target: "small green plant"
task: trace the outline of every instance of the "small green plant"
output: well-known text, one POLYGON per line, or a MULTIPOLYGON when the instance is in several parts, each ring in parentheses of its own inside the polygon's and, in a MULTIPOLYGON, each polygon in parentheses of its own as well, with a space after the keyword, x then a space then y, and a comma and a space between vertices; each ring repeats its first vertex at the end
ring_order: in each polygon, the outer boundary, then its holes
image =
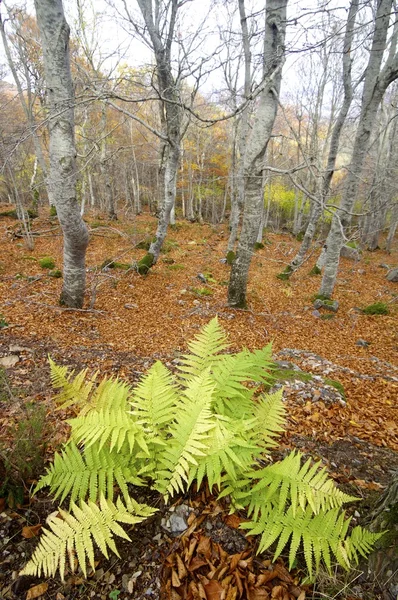
POLYGON ((324 304, 332 305, 333 304, 333 300, 329 297, 321 294, 315 294, 312 298, 313 301, 317 300, 321 300, 324 304))
POLYGON ((333 313, 324 313, 320 315, 320 319, 326 321, 333 320, 335 318, 335 314, 333 313))
POLYGON ((50 269, 48 270, 54 269, 55 265, 55 261, 52 257, 48 256, 46 256, 39 260, 39 264, 41 268, 46 269, 50 269))
POLYGON ((361 313, 368 315, 387 315, 389 314, 389 310, 388 305, 382 302, 378 302, 373 304, 372 304, 365 307, 361 309, 361 313))
POLYGON ((167 269, 170 270, 175 271, 184 270, 185 268, 185 266, 181 264, 177 264, 177 263, 175 264, 171 264, 167 265, 167 269))
POLYGON ((296 236, 296 240, 300 242, 302 242, 304 238, 304 233, 305 233, 304 231, 300 231, 296 236))
POLYGON ((191 286, 190 291, 194 294, 200 296, 209 296, 213 295, 213 291, 211 289, 203 287, 200 288, 192 287, 191 286))
POLYGON ((6 446, 3 442, 0 446, 0 455, 5 473, 5 477, 0 492, 0 496, 6 497, 9 505, 14 506, 22 501, 24 489, 30 485, 32 479, 36 479, 43 471, 46 445, 46 431, 45 422, 46 412, 45 407, 32 403, 25 405, 23 416, 18 423, 10 433, 12 442, 6 446))
POLYGON ((340 393, 344 400, 346 398, 344 386, 338 381, 331 379, 325 378, 324 381, 325 384, 333 387, 340 393))
POLYGON ((264 248, 264 244, 261 242, 256 242, 254 245, 254 251, 257 251, 264 248))
POLYGON ((10 398, 10 389, 6 372, 1 366, 0 368, 0 402, 4 402, 9 400, 10 398))
POLYGON ((48 275, 53 278, 62 278, 62 271, 58 269, 54 269, 54 270, 49 271, 48 275))
POLYGON ((0 316, 0 329, 7 327, 8 327, 9 324, 6 319, 1 313, 0 316))
POLYGON ((346 246, 353 249, 358 249, 358 244, 354 241, 350 241, 345 244, 345 246, 346 246))
POLYGON ((122 263, 114 260, 110 258, 106 258, 101 264, 100 267, 101 270, 108 269, 116 269, 127 270, 131 268, 131 265, 126 263, 122 263))
POLYGON ((293 272, 293 269, 288 265, 284 270, 284 271, 276 275, 276 278, 280 280, 285 281, 289 280, 293 272))
POLYGON ((56 205, 52 205, 50 206, 49 215, 50 217, 54 217, 57 216, 57 210, 55 206, 56 205))
POLYGON ((120 523, 134 524, 144 520, 156 511, 152 507, 135 502, 130 495, 129 484, 150 487, 161 495, 166 503, 177 494, 186 494, 193 482, 199 489, 203 482, 221 497, 229 496, 232 510, 246 510, 249 518, 242 526, 251 535, 260 535, 259 551, 263 552, 277 540, 274 559, 278 557, 290 540, 290 568, 294 564, 299 548, 303 548, 310 577, 317 571, 322 559, 331 572, 331 555, 346 569, 362 555, 368 554, 381 535, 355 526, 349 534, 349 521, 341 505, 356 499, 339 490, 319 463, 304 462, 299 451, 294 451, 281 461, 272 463, 269 454, 283 431, 284 409, 281 390, 273 394, 262 394, 262 387, 270 381, 272 346, 251 352, 245 349, 235 354, 224 353, 228 346, 226 336, 214 318, 188 346, 189 352, 181 357, 177 373, 173 375, 160 361, 156 362, 134 388, 118 380, 104 379, 97 386, 94 376, 86 380, 87 369, 76 375, 51 362, 51 381, 59 392, 57 400, 65 408, 75 407, 76 416, 68 420, 72 436, 37 485, 36 490, 48 486, 61 503, 69 499, 70 512, 61 508, 57 516, 52 515, 37 547, 22 574, 51 576, 59 569, 63 579, 68 555, 73 570, 75 555, 83 572, 87 574, 87 561, 94 569, 94 541, 107 557, 108 548, 117 553, 113 535, 129 539, 120 523))

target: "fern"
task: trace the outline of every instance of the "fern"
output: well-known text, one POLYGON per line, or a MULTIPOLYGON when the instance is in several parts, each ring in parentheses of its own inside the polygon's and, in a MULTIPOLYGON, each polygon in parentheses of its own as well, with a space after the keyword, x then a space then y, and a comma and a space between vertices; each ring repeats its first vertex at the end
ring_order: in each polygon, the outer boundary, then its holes
POLYGON ((47 486, 56 499, 60 498, 61 505, 70 493, 70 504, 84 498, 89 497, 91 501, 95 501, 101 494, 112 500, 114 493, 114 485, 117 483, 127 501, 129 497, 127 483, 133 483, 137 485, 142 485, 142 481, 131 466, 131 458, 129 454, 125 454, 105 448, 100 449, 95 445, 85 449, 82 454, 74 443, 70 442, 63 450, 61 454, 55 453, 54 462, 37 484, 35 492, 47 486))
POLYGON ((71 506, 71 514, 59 508, 59 515, 50 517, 47 522, 50 529, 44 529, 38 546, 29 562, 21 574, 39 576, 43 573, 45 577, 54 576, 59 568, 62 580, 64 580, 66 565, 66 556, 69 556, 70 570, 74 572, 74 553, 75 551, 80 566, 85 576, 87 576, 86 560, 94 570, 94 541, 104 555, 108 559, 108 547, 118 556, 119 556, 114 540, 114 535, 130 540, 128 536, 118 523, 136 524, 142 521, 156 511, 148 506, 130 502, 125 507, 119 498, 115 504, 101 496, 99 508, 94 502, 81 502, 79 507, 73 502, 71 506))
POLYGON ((191 354, 183 355, 179 369, 182 373, 182 379, 189 379, 203 373, 203 371, 211 367, 224 357, 219 354, 228 347, 225 334, 219 324, 216 318, 209 322, 188 346, 191 354))
POLYGON ((127 536, 117 522, 135 523, 153 513, 153 509, 134 503, 129 494, 129 484, 149 486, 160 492, 166 501, 175 494, 184 493, 194 481, 200 486, 205 479, 210 488, 217 487, 220 498, 228 495, 231 500, 231 510, 246 509, 251 520, 242 526, 252 534, 260 535, 259 551, 264 551, 276 543, 275 558, 290 544, 289 557, 291 567, 301 548, 311 576, 323 560, 330 571, 332 555, 344 569, 370 551, 380 535, 356 527, 348 535, 349 523, 341 506, 356 499, 338 490, 319 463, 303 462, 299 452, 293 452, 280 462, 263 466, 282 431, 285 413, 281 391, 270 395, 261 393, 272 377, 271 346, 252 352, 246 349, 236 354, 222 353, 228 347, 226 337, 217 320, 213 319, 188 346, 189 352, 182 357, 178 378, 174 377, 162 363, 156 362, 134 388, 116 379, 104 379, 97 385, 95 376, 86 382, 87 370, 76 375, 51 363, 51 377, 63 407, 75 405, 78 415, 68 421, 71 427, 71 438, 37 485, 36 490, 48 486, 61 504, 69 497, 71 513, 60 510, 60 516, 50 519, 50 530, 45 533, 32 559, 25 569, 25 573, 52 575, 58 568, 64 576, 67 554, 71 562, 74 551, 85 574, 87 561, 93 566, 94 541, 106 556, 108 548, 116 551, 112 534, 127 536), (115 487, 123 497, 125 505, 119 499, 113 504, 115 487))
POLYGON ((250 535, 261 535, 258 552, 263 552, 279 539, 274 555, 274 561, 279 556, 291 538, 289 556, 289 568, 292 568, 299 548, 302 543, 306 563, 310 577, 319 569, 321 558, 330 572, 331 568, 331 552, 340 564, 344 569, 349 569, 351 560, 357 557, 357 553, 369 552, 382 534, 374 534, 361 529, 350 537, 347 533, 350 520, 345 518, 345 514, 336 508, 327 511, 321 510, 315 515, 309 505, 305 509, 299 508, 295 513, 291 506, 287 511, 283 512, 269 504, 259 520, 243 523, 241 527, 248 530, 250 535))
POLYGON ((171 426, 170 431, 171 439, 165 449, 161 460, 163 468, 159 474, 160 479, 158 489, 164 490, 166 499, 175 492, 184 491, 189 480, 190 469, 198 465, 197 458, 205 455, 206 446, 205 441, 209 431, 214 425, 211 410, 213 385, 207 368, 200 376, 191 380, 183 394, 178 413, 176 423, 171 426))
POLYGON ((60 408, 67 408, 74 404, 79 404, 84 405, 87 401, 92 391, 95 381, 95 374, 90 382, 86 382, 87 369, 85 369, 74 377, 74 371, 68 374, 68 368, 56 365, 50 357, 50 374, 52 385, 55 389, 59 389, 60 391, 55 400, 61 405, 60 408))
POLYGON ((284 511, 287 503, 289 502, 294 517, 298 508, 305 510, 307 504, 309 504, 313 513, 318 514, 322 510, 341 506, 345 503, 358 499, 345 494, 336 487, 333 480, 329 479, 324 468, 320 468, 320 463, 311 464, 310 459, 301 467, 301 454, 294 451, 282 461, 266 467, 253 473, 253 477, 259 481, 251 488, 251 497, 248 510, 250 514, 254 513, 256 518, 263 506, 267 506, 269 502, 276 503, 280 512, 284 511))

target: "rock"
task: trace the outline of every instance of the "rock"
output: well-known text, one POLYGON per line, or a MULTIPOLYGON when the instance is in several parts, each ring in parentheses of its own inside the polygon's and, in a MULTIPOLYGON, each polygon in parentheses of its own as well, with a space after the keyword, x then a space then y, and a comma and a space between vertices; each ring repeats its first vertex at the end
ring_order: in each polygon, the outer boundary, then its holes
POLYGON ((379 268, 383 268, 388 270, 390 268, 387 264, 383 263, 378 265, 379 268))
POLYGON ((363 347, 368 347, 370 343, 362 339, 358 339, 356 343, 356 346, 363 347))
POLYGON ((227 260, 226 258, 222 258, 218 261, 222 264, 227 264, 227 260))
POLYGON ((313 305, 315 310, 324 309, 333 312, 337 312, 339 307, 339 304, 337 300, 328 300, 316 299, 313 305))
POLYGON ((393 282, 398 282, 398 267, 389 271, 387 275, 387 280, 393 282))
POLYGON ((200 272, 197 276, 197 280, 198 279, 203 283, 207 283, 207 278, 201 273, 200 272))
POLYGON ((362 275, 366 274, 366 270, 364 269, 358 269, 358 274, 362 275))
POLYGON ((169 514, 166 518, 162 519, 161 523, 162 527, 172 534, 174 536, 178 536, 188 528, 188 524, 187 521, 189 514, 191 511, 190 507, 184 504, 182 504, 176 507, 171 507, 169 510, 169 514))
POLYGON ((340 256, 351 260, 358 261, 360 260, 360 252, 358 249, 349 247, 350 246, 343 246, 340 253, 340 256))
POLYGON ((317 318, 320 318, 321 317, 321 313, 317 310, 313 310, 315 311, 312 311, 312 315, 317 318))
POLYGON ((0 358, 0 366, 4 367, 5 368, 9 368, 14 366, 19 362, 19 358, 17 355, 13 354, 14 355, 10 355, 0 358))
POLYGON ((23 352, 28 352, 32 353, 34 351, 30 348, 26 347, 15 344, 11 344, 9 347, 9 351, 13 354, 17 354, 23 352))

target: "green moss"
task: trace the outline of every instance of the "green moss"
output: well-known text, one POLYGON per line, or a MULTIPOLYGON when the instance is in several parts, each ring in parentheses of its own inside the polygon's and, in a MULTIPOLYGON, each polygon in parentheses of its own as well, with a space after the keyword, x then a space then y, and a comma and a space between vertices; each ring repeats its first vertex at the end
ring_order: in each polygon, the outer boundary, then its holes
POLYGON ((268 387, 272 387, 277 381, 281 382, 293 380, 297 380, 305 382, 310 382, 314 377, 309 373, 292 369, 284 368, 280 368, 278 367, 270 372, 271 377, 271 381, 268 387))
MULTIPOLYGON (((7 217, 15 219, 18 219, 18 215, 17 210, 13 209, 11 210, 5 211, 0 213, 0 217, 7 217)), ((28 216, 30 219, 34 219, 38 217, 38 213, 32 209, 28 209, 26 212, 28 216)))
POLYGON ((300 231, 296 236, 297 241, 302 242, 302 241, 304 237, 304 232, 302 231, 300 231))
POLYGON ((236 257, 235 252, 233 252, 232 250, 228 252, 226 256, 227 263, 228 265, 232 265, 235 260, 236 257))
POLYGON ((344 245, 346 246, 354 249, 358 249, 358 246, 356 242, 355 241, 351 241, 349 242, 348 242, 344 245))
POLYGON ((156 237, 152 237, 154 238, 146 238, 146 239, 141 241, 137 244, 136 244, 135 248, 138 249, 149 251, 150 245, 156 241, 156 237))
POLYGON ((325 378, 324 381, 325 384, 333 387, 339 392, 344 399, 346 398, 344 386, 338 381, 331 379, 325 378))
POLYGON ((115 265, 114 260, 111 258, 107 258, 101 263, 100 268, 101 270, 106 269, 113 269, 115 265))
POLYGON ((151 267, 153 266, 154 262, 154 257, 152 254, 148 253, 137 263, 137 270, 140 275, 147 275, 151 267))
POLYGON ((163 244, 161 252, 164 253, 168 253, 172 251, 174 249, 179 247, 179 243, 174 240, 168 239, 170 240, 165 240, 164 244, 163 244))
POLYGON ((311 276, 315 276, 320 275, 322 271, 321 270, 317 265, 314 265, 312 269, 310 270, 309 275, 311 276))
POLYGON ((293 272, 293 270, 289 264, 284 270, 284 271, 280 273, 275 277, 278 279, 284 281, 289 280, 293 272))
POLYGON ((321 294, 316 294, 311 298, 315 301, 316 300, 320 300, 326 304, 328 305, 332 305, 333 304, 333 300, 329 297, 321 294))
POLYGON ((361 309, 362 314, 373 315, 385 315, 389 314, 389 310, 388 305, 382 302, 378 302, 373 304, 372 304, 365 307, 361 309))
POLYGON ((190 287, 190 291, 196 295, 203 296, 209 296, 213 295, 213 291, 211 289, 203 287, 201 288, 190 287))
POLYGON ((5 317, 1 314, 0 315, 0 329, 7 327, 8 327, 8 323, 5 317))
POLYGON ((52 257, 48 256, 46 256, 39 260, 39 265, 44 269, 54 269, 55 265, 55 261, 52 257))
POLYGON ((50 217, 54 217, 57 216, 57 210, 55 206, 56 205, 51 205, 50 208, 49 215, 50 217))
POLYGON ((164 257, 163 259, 162 257, 162 262, 165 264, 171 265, 175 262, 173 258, 169 257, 164 257))
POLYGON ((260 242, 256 242, 254 245, 254 250, 256 251, 264 248, 264 244, 260 242))
POLYGON ((185 266, 181 264, 172 264, 167 266, 167 269, 175 271, 184 270, 185 268, 185 266))
POLYGON ((332 313, 328 312, 330 313, 325 313, 320 315, 320 319, 323 320, 330 320, 334 319, 335 315, 336 314, 332 313))
POLYGON ((98 228, 102 226, 104 226, 102 225, 104 224, 99 221, 93 221, 90 225, 91 228, 94 229, 98 228))
POLYGON ((49 271, 48 275, 51 277, 56 278, 62 278, 62 271, 58 269, 54 269, 54 270, 49 271))

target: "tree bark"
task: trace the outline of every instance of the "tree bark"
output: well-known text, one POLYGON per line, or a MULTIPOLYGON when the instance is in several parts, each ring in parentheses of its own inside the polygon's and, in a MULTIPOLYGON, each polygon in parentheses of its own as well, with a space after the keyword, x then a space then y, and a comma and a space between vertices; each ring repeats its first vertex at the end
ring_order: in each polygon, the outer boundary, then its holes
MULTIPOLYGON (((352 76, 351 78, 352 64, 351 50, 355 29, 355 23, 359 5, 359 0, 352 0, 350 6, 348 15, 343 47, 343 76, 344 96, 343 103, 340 110, 332 133, 328 155, 326 170, 323 180, 318 202, 312 201, 309 221, 300 248, 298 252, 289 265, 291 271, 295 271, 302 265, 313 240, 319 220, 323 212, 325 203, 329 193, 331 184, 335 169, 341 135, 346 118, 352 102, 353 95, 352 76)), ((316 265, 320 270, 320 265, 316 265)))
POLYGON ((370 529, 375 532, 387 530, 387 532, 378 545, 379 547, 370 555, 367 568, 369 576, 387 591, 391 594, 391 600, 394 600, 398 594, 398 471, 393 474, 391 482, 381 497, 379 502, 373 511, 370 517, 371 521, 370 525, 370 529))
POLYGON ((351 220, 351 214, 356 197, 359 179, 368 148, 371 135, 379 106, 386 89, 398 76, 398 57, 395 53, 396 39, 396 23, 391 43, 392 49, 382 69, 381 67, 386 45, 393 0, 380 0, 375 17, 375 24, 370 55, 367 67, 362 98, 361 111, 355 139, 351 162, 345 185, 344 193, 339 208, 334 215, 331 228, 326 245, 325 262, 325 269, 320 290, 321 295, 330 298, 333 293, 338 271, 340 252, 345 240, 345 230, 351 220))
POLYGON ((248 275, 255 242, 257 237, 263 204, 262 181, 265 154, 272 131, 277 111, 279 94, 282 76, 282 67, 284 59, 284 47, 286 28, 286 9, 288 0, 267 0, 263 64, 263 72, 265 81, 264 88, 260 94, 259 102, 245 152, 244 169, 244 208, 242 229, 238 245, 236 258, 232 266, 228 292, 228 304, 233 307, 246 308, 246 299, 248 275))
POLYGON ((49 183, 64 237, 64 277, 60 303, 70 307, 79 308, 83 307, 85 288, 85 256, 88 243, 88 234, 87 229, 81 217, 76 195, 76 153, 74 135, 74 93, 69 60, 69 28, 64 15, 62 0, 35 0, 36 15, 43 48, 44 69, 47 92, 50 142, 49 147, 50 162, 49 183))

